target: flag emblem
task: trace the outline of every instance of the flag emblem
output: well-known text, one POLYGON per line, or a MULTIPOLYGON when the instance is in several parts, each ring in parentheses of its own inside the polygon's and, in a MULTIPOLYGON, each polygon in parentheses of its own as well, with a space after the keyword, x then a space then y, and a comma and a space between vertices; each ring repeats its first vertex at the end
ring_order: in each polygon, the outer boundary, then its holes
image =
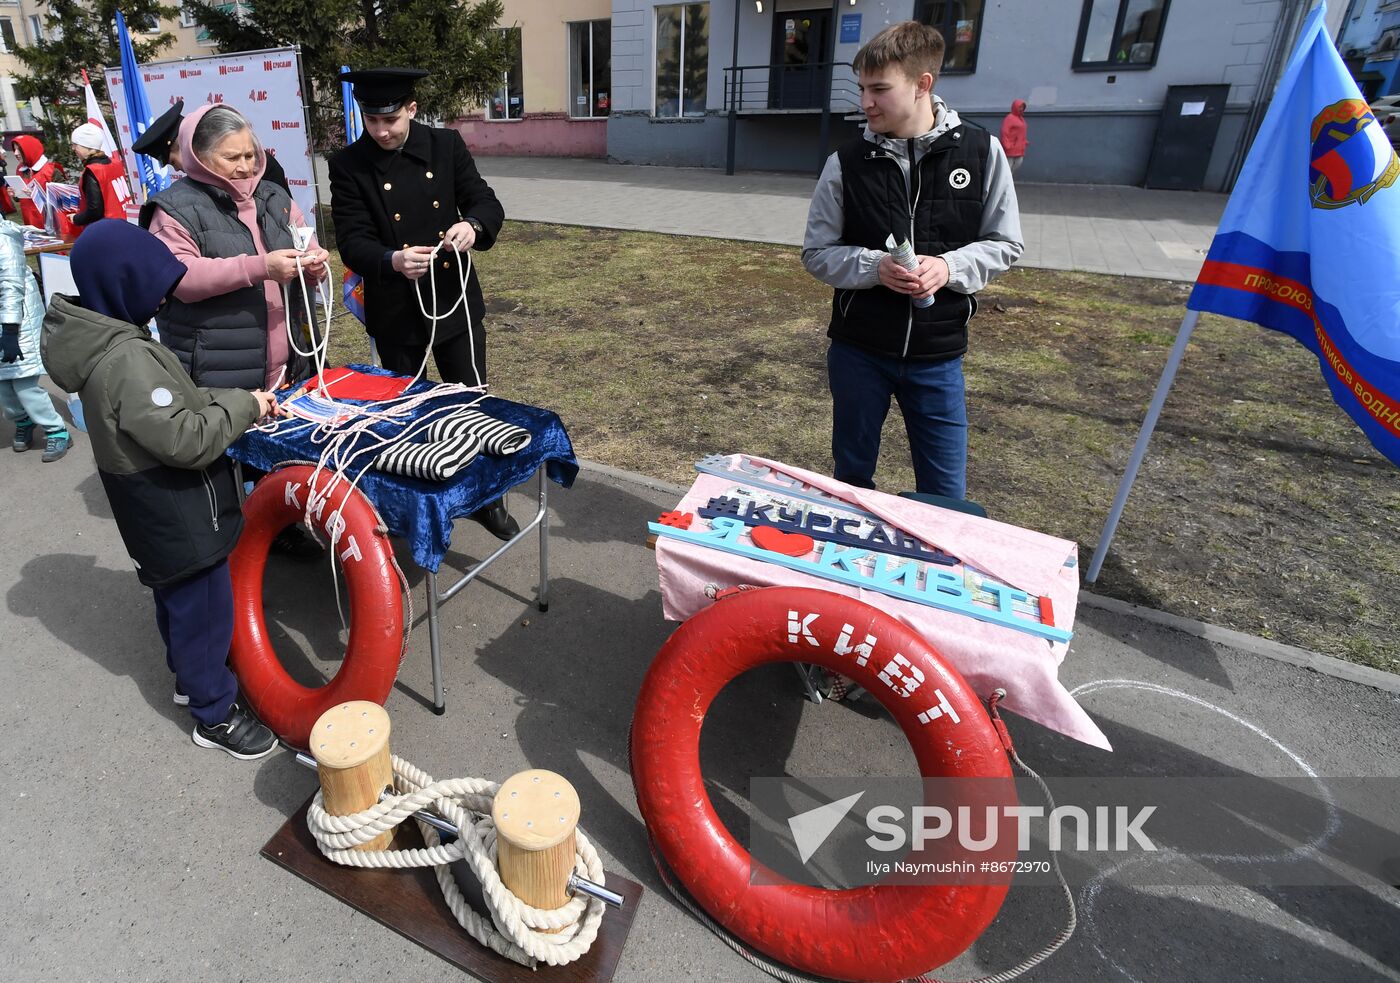
POLYGON ((1312 121, 1310 167, 1311 203, 1316 208, 1339 208, 1354 203, 1364 203, 1379 190, 1392 185, 1400 173, 1400 163, 1383 129, 1365 102, 1359 99, 1344 99, 1325 107, 1312 121))

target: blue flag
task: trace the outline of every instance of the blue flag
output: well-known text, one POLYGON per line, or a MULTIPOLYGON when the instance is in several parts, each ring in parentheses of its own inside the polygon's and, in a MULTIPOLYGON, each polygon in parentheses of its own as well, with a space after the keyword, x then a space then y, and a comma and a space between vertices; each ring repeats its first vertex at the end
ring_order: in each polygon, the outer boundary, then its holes
MULTIPOLYGON (((128 30, 123 15, 117 10, 116 17, 122 75, 126 96, 126 109, 133 142, 143 134, 155 118, 150 108, 140 68, 136 60, 128 30)), ((146 198, 168 186, 170 182, 168 177, 149 156, 141 154, 135 154, 140 182, 144 189, 146 198)))
MULTIPOLYGON (((360 136, 363 131, 362 119, 359 106, 353 95, 353 87, 351 83, 342 81, 341 85, 347 145, 354 142, 360 136)), ((351 69, 346 65, 342 65, 341 73, 348 73, 351 69)))
MULTIPOLYGON (((361 276, 346 268, 343 276, 342 295, 345 306, 363 324, 366 319, 364 304, 364 284, 361 276)), ((363 130, 362 119, 359 106, 353 96, 352 83, 342 82, 342 98, 345 120, 346 140, 347 146, 359 138, 363 130)), ((342 65, 342 72, 349 72, 349 66, 342 65)))
POLYGON ((1318 357, 1321 370, 1334 398, 1385 457, 1400 465, 1400 246, 1400 162, 1324 29, 1325 2, 1311 12, 1222 216, 1220 226, 1187 305, 1191 308, 1248 320, 1295 337, 1318 357))

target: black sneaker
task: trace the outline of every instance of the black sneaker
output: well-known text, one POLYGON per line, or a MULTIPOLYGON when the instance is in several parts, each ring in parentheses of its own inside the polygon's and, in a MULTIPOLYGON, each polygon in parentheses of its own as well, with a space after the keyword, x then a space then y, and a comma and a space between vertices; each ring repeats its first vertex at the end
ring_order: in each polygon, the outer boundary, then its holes
POLYGON ((27 450, 32 446, 35 428, 35 424, 32 422, 16 425, 12 440, 12 448, 14 452, 21 453, 27 450))
POLYGON ((258 720, 252 713, 235 702, 231 706, 228 714, 223 723, 210 728, 197 723, 192 732, 192 741, 200 747, 220 749, 239 759, 250 760, 261 758, 275 751, 278 746, 277 738, 269 728, 258 720))
POLYGON ((178 706, 188 706, 190 702, 189 696, 183 692, 177 682, 174 690, 173 699, 173 703, 178 706))

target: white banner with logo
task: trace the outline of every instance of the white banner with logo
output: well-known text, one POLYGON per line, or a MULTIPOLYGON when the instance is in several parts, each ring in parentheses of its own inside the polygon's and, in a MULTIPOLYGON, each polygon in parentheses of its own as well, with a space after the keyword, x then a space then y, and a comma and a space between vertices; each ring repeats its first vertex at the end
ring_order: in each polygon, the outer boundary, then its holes
MULTIPOLYGON (((160 117, 177 99, 184 99, 186 116, 205 104, 222 103, 236 109, 248 118, 264 148, 277 159, 286 172, 290 189, 303 214, 314 224, 317 216, 310 141, 306 128, 297 53, 293 47, 153 63, 141 66, 146 93, 153 114, 160 117)), ((141 187, 129 148, 135 138, 130 129, 121 69, 108 68, 104 71, 127 171, 134 189, 141 187)))

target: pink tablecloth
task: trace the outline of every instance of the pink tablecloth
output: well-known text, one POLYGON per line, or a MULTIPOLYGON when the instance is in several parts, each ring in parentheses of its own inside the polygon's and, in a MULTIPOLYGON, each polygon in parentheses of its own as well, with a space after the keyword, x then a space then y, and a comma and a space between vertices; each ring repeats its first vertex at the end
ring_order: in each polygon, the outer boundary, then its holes
MULTIPOLYGON (((1004 707, 1058 732, 1094 746, 1111 749, 1108 739, 1058 680, 1058 669, 1069 649, 1068 643, 1051 643, 1016 630, 732 554, 660 536, 656 550, 664 614, 669 620, 684 621, 710 603, 706 585, 806 586, 853 596, 890 614, 926 636, 984 700, 999 686, 1008 692, 1004 707)), ((1077 544, 1010 525, 929 506, 875 491, 856 488, 823 476, 772 461, 750 458, 876 515, 888 523, 963 560, 979 570, 1026 592, 1051 598, 1058 627, 1072 627, 1078 591, 1077 544)), ((744 479, 701 474, 677 506, 677 511, 694 512, 744 479)))

